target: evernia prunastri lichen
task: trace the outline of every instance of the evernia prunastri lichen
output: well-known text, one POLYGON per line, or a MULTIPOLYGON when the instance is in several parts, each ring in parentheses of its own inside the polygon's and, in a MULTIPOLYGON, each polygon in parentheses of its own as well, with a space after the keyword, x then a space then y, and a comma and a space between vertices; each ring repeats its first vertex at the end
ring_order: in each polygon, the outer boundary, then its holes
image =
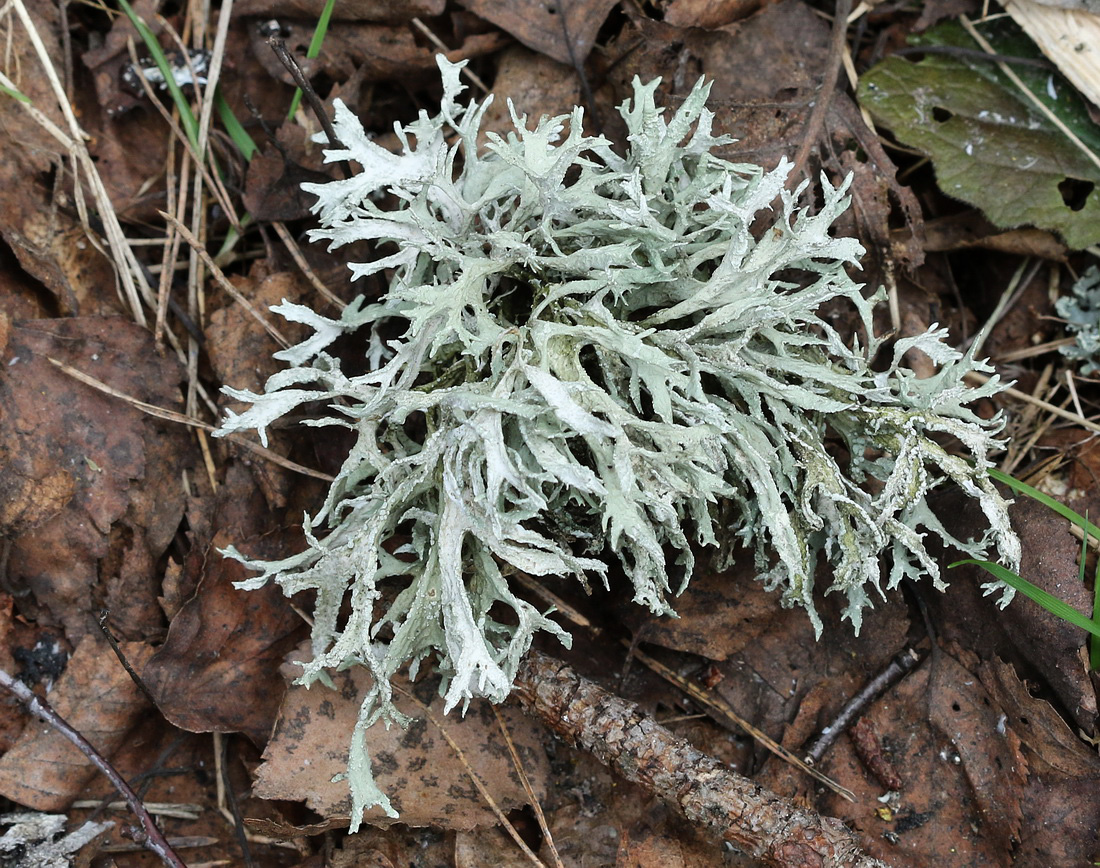
POLYGON ((622 147, 582 133, 582 113, 532 123, 513 112, 515 131, 475 147, 487 102, 460 104, 459 66, 439 59, 445 91, 439 113, 396 128, 402 149, 394 154, 372 143, 351 111, 337 102, 335 128, 343 147, 325 156, 360 164, 352 179, 307 185, 322 226, 312 234, 334 248, 366 238, 379 245, 380 259, 350 266, 355 275, 390 274, 388 291, 379 301, 356 300, 337 321, 287 302, 274 310, 313 329, 310 339, 277 355, 288 367, 268 380, 264 394, 226 390, 252 407, 226 420, 223 431, 258 430, 307 403, 328 407, 311 425, 349 427, 358 438, 319 511, 305 519, 307 549, 280 562, 255 561, 231 552, 260 574, 243 588, 276 580, 288 594, 315 591, 314 655, 302 679, 309 684, 329 669, 365 665, 374 678, 352 741, 349 769, 355 826, 365 806, 393 807, 373 783, 363 732, 380 717, 394 719, 389 680, 400 667, 433 658, 443 675, 448 709, 473 697, 503 700, 536 630, 570 639, 554 621, 509 589, 506 571, 602 580, 614 562, 632 583, 636 602, 662 614, 692 574, 696 547, 749 548, 763 580, 785 605, 802 605, 820 631, 813 584, 819 560, 828 561, 828 590, 846 596, 846 615, 858 629, 863 608, 906 576, 941 580, 923 542, 929 533, 975 558, 994 546, 1013 569, 1020 552, 1001 497, 984 474, 1000 423, 981 419, 966 406, 999 387, 967 388, 963 375, 990 367, 949 347, 943 329, 896 341, 888 358, 872 371, 880 340, 846 341, 817 310, 837 298, 851 303, 871 336, 874 304, 848 275, 863 252, 856 240, 831 236, 829 227, 848 204, 846 192, 823 181, 823 205, 812 213, 785 186, 788 162, 769 172, 721 159, 702 81, 669 117, 654 104, 657 82, 639 83, 620 110, 630 135, 622 147), (926 496, 947 483, 971 495, 990 526, 982 540, 955 540, 932 512, 926 496), (327 348, 343 334, 361 335, 369 372, 350 376, 327 348), (921 349, 939 366, 936 375, 920 380, 900 362, 909 349, 921 349), (749 232, 778 200, 770 228, 749 232), (402 590, 382 609, 383 582, 402 590))

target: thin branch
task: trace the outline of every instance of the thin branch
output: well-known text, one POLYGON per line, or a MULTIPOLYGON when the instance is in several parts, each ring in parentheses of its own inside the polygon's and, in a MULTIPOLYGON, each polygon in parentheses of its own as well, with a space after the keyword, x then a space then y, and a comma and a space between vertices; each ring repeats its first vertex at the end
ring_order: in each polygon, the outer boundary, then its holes
POLYGON ((32 715, 55 729, 79 749, 108 779, 123 797, 140 823, 140 830, 134 830, 134 840, 155 854, 167 865, 177 868, 186 868, 186 864, 176 853, 162 834, 141 800, 121 775, 82 735, 56 713, 45 700, 39 697, 24 684, 0 668, 0 685, 8 690, 18 698, 32 715))
POLYGON ((103 609, 98 622, 100 628, 116 657, 134 683, 154 708, 157 704, 156 700, 143 680, 134 669, 122 651, 116 638, 110 628, 108 622, 110 615, 109 610, 103 609))
POLYGON ((851 0, 837 0, 823 79, 817 99, 805 128, 803 141, 795 158, 793 168, 790 174, 788 183, 797 184, 812 149, 823 130, 830 103, 837 84, 845 46, 849 16, 851 9, 851 0))
MULTIPOLYGON (((279 60, 288 71, 306 99, 327 136, 330 148, 341 147, 335 131, 322 102, 311 84, 305 76, 300 66, 288 50, 284 40, 276 35, 268 38, 268 43, 279 60)), ((353 173, 348 160, 341 160, 339 164, 346 179, 350 179, 353 173)))
POLYGON ((916 668, 922 659, 922 655, 910 647, 897 654, 885 668, 864 685, 862 689, 849 699, 831 723, 824 728, 806 752, 805 759, 806 763, 811 765, 821 761, 828 749, 842 733, 852 726, 869 705, 916 668))
POLYGON ((523 708, 570 742, 580 746, 629 780, 641 784, 689 820, 715 836, 774 868, 800 868, 811 865, 827 868, 888 868, 887 864, 864 854, 857 836, 841 822, 790 802, 729 769, 726 765, 692 747, 639 710, 635 704, 619 698, 578 675, 570 667, 543 654, 532 652, 518 670, 513 695, 523 708))

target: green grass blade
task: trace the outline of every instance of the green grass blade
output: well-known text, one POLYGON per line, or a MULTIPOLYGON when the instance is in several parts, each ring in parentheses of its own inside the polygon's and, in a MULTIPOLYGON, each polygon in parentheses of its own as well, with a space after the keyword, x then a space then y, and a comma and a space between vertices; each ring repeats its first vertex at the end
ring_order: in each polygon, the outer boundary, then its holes
MULTIPOLYGON (((328 0, 319 17, 317 26, 307 49, 307 58, 315 58, 319 55, 335 5, 335 0, 328 0)), ((292 119, 300 103, 302 92, 300 88, 296 88, 287 118, 292 119)))
POLYGON ((0 84, 0 92, 25 104, 31 104, 31 99, 20 91, 9 87, 5 85, 0 84))
POLYGON ((1047 506, 1098 540, 1100 540, 1100 527, 1092 523, 1075 511, 1040 491, 994 468, 989 468, 988 475, 992 478, 1029 497, 1047 506))
POLYGON ((1093 637, 1100 637, 1100 626, 1081 614, 1063 601, 1019 576, 1001 565, 993 562, 971 559, 966 559, 950 564, 951 568, 971 563, 982 568, 999 580, 1011 586, 1051 613, 1090 633, 1093 637))
MULTIPOLYGON (((1093 623, 1100 626, 1100 560, 1098 560, 1094 583, 1093 623)), ((1091 639, 1090 650, 1090 668, 1094 671, 1100 671, 1100 635, 1094 634, 1091 639)))
POLYGON ((251 160, 252 156, 257 152, 258 148, 254 141, 234 114, 223 96, 219 85, 215 92, 215 106, 222 124, 225 130, 247 161, 251 160))
POLYGON ((155 36, 142 19, 135 13, 128 0, 118 0, 120 6, 140 35, 145 46, 163 77, 173 101, 179 112, 182 126, 194 150, 198 153, 199 128, 189 103, 175 79, 172 69, 155 36))

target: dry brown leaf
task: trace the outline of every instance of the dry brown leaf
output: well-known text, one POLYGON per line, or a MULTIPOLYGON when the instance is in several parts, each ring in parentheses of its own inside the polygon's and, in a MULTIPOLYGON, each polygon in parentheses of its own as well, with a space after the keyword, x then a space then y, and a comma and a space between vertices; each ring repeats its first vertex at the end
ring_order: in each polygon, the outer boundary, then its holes
POLYGON ((260 152, 254 155, 247 168, 243 204, 256 221, 288 221, 307 218, 317 197, 304 191, 299 186, 304 182, 322 183, 331 180, 330 175, 320 171, 320 148, 307 140, 307 132, 298 125, 281 125, 277 131, 275 144, 269 144, 260 152))
MULTIPOLYGON (((1019 256, 1034 256, 1060 262, 1065 262, 1068 251, 1065 245, 1052 233, 1030 227, 1004 231, 996 229, 978 211, 970 210, 925 221, 925 252, 941 252, 981 248, 1019 256)), ((906 230, 895 230, 896 234, 906 230)))
POLYGON ((563 64, 583 64, 593 47, 598 32, 617 0, 492 0, 459 0, 460 5, 504 31, 526 46, 563 64))
MULTIPOLYGON (((829 28, 805 2, 782 0, 741 22, 710 31, 635 17, 610 48, 615 67, 608 74, 619 92, 627 94, 630 80, 637 74, 644 82, 662 76, 661 96, 666 104, 676 105, 702 75, 714 82, 708 104, 716 113, 715 132, 733 136, 737 141, 720 152, 724 158, 774 168, 782 158, 793 159, 802 144, 810 114, 828 59, 829 28)), ((817 159, 811 159, 806 175, 816 184, 819 164, 835 183, 852 172, 852 206, 835 228, 838 234, 857 235, 870 254, 867 265, 914 267, 923 261, 921 211, 912 191, 896 182, 896 168, 874 133, 868 129, 853 101, 840 90, 831 95, 823 140, 816 144, 817 159), (899 216, 909 233, 891 241, 890 223, 899 216)), ((867 280, 881 282, 881 276, 871 271, 867 280)))
POLYGON ((982 682, 1005 716, 1005 723, 1018 734, 1027 752, 1029 769, 1035 774, 1041 774, 1045 777, 1058 776, 1084 780, 1100 779, 1100 760, 1094 748, 1088 747, 1070 728, 1065 721, 1046 700, 1032 695, 1011 665, 994 657, 980 665, 978 672, 982 682))
MULTIPOLYGON (((89 635, 80 642, 69 661, 67 668, 47 698, 55 711, 90 742, 102 754, 110 758, 147 707, 147 701, 103 640, 89 635)), ((97 771, 81 752, 56 730, 44 723, 36 721, 25 729, 13 748, 0 759, 0 793, 24 806, 41 811, 63 811, 97 771)), ((153 651, 148 645, 136 643, 121 643, 122 651, 131 664, 140 668, 153 651)))
POLYGON ((720 857, 719 849, 713 844, 685 834, 681 830, 673 828, 652 828, 644 827, 622 835, 616 861, 617 868, 712 868, 720 857))
POLYGON ((744 556, 725 574, 711 569, 692 577, 688 592, 679 597, 675 604, 678 618, 652 617, 636 606, 623 607, 617 614, 645 642, 701 656, 714 661, 723 661, 755 642, 762 634, 775 628, 777 620, 786 621, 787 617, 776 604, 776 595, 765 591, 761 584, 753 580, 755 573, 750 556, 744 556))
POLYGON ((516 843, 500 827, 486 826, 478 829, 458 831, 455 836, 454 857, 454 868, 482 868, 491 864, 495 868, 529 868, 532 864, 529 858, 521 851, 516 843))
MULTIPOLYGON (((211 314, 204 335, 209 358, 219 382, 232 384, 237 388, 262 392, 267 378, 283 368, 283 364, 272 355, 278 348, 273 339, 256 319, 239 304, 229 300, 227 305, 211 314)), ((299 324, 291 323, 269 312, 269 308, 284 301, 312 303, 316 300, 307 296, 310 291, 303 278, 290 272, 277 272, 261 278, 237 277, 231 281, 243 296, 293 343, 305 338, 306 330, 299 324)), ((249 466, 265 497, 269 510, 285 508, 292 486, 301 484, 301 478, 270 462, 249 460, 249 466)), ((287 438, 275 430, 271 438, 271 448, 280 454, 288 454, 287 438)), ((245 405, 222 395, 219 399, 220 408, 242 412, 245 405)), ((229 450, 241 454, 246 451, 240 447, 229 446, 229 450)))
POLYGON ((1008 856, 1012 840, 1018 840, 1023 814, 1023 790, 1027 780, 1027 765, 1020 748, 1020 739, 1012 727, 1006 725, 1001 708, 991 698, 973 673, 978 667, 977 657, 956 649, 954 653, 964 658, 965 665, 950 654, 942 654, 932 661, 929 707, 930 721, 957 751, 960 763, 973 791, 973 799, 984 837, 1002 848, 1003 855, 1008 856))
MULTIPOLYGON (((306 53, 314 31, 314 24, 296 20, 282 21, 286 45, 308 78, 323 74, 341 83, 358 74, 366 82, 383 80, 402 81, 423 73, 426 81, 439 76, 435 59, 438 49, 425 41, 419 32, 408 26, 334 20, 326 33, 324 53, 315 58, 307 58, 306 53)), ((293 79, 276 57, 267 43, 267 38, 253 22, 248 30, 254 56, 274 80, 293 86, 293 79)), ((499 49, 508 39, 498 33, 480 34, 465 34, 458 48, 445 53, 453 61, 479 56, 499 49)), ((357 110, 355 100, 343 95, 353 111, 357 110)))
POLYGON ((844 821, 862 833, 869 853, 897 868, 925 868, 938 863, 948 853, 952 865, 1007 865, 1010 842, 1003 836, 1005 815, 1022 805, 1024 786, 1021 767, 1013 773, 1009 768, 1018 756, 1005 736, 997 732, 996 722, 999 714, 994 705, 984 706, 985 692, 978 679, 946 654, 941 672, 937 677, 936 701, 959 704, 960 709, 981 709, 975 719, 944 720, 944 725, 957 724, 951 734, 961 744, 928 724, 931 664, 928 660, 868 709, 865 718, 878 735, 884 754, 902 773, 904 788, 883 803, 884 788, 862 764, 846 736, 838 740, 819 767, 857 795, 853 804, 827 791, 816 802, 819 809, 844 821), (1005 762, 1004 778, 981 778, 980 768, 1005 762), (978 803, 971 780, 1007 787, 1003 790, 986 790, 978 803), (1004 800, 1000 817, 994 812, 987 826, 978 804, 997 810, 996 800, 1004 800))
POLYGON ((678 27, 694 27, 706 29, 716 29, 746 18, 759 10, 762 5, 770 0, 672 0, 665 12, 663 19, 665 23, 678 27))
POLYGON ((245 732, 256 744, 264 744, 271 731, 284 688, 278 669, 283 658, 299 641, 304 624, 274 584, 250 593, 233 588, 233 583, 254 576, 238 562, 224 557, 217 550, 233 543, 260 557, 289 549, 285 534, 274 533, 256 541, 251 540, 271 523, 271 514, 244 467, 232 463, 227 472, 213 523, 218 532, 213 541, 196 540, 184 570, 202 578, 194 597, 185 604, 173 620, 166 641, 142 672, 161 712, 175 725, 192 732, 245 732))
MULTIPOLYGON (((316 683, 311 690, 295 685, 287 691, 275 731, 256 776, 255 793, 266 799, 301 800, 324 817, 349 817, 350 795, 347 782, 332 783, 332 778, 347 771, 349 741, 371 677, 361 666, 333 676, 336 692, 316 683)), ((389 796, 404 825, 412 826, 432 825, 449 829, 468 829, 498 822, 446 741, 415 703, 399 695, 394 704, 413 720, 407 730, 375 724, 366 734, 377 786, 389 796)), ((436 679, 424 679, 411 688, 455 741, 504 812, 528 802, 489 704, 481 700, 471 704, 464 717, 457 713, 444 717, 436 679)), ((543 729, 514 709, 500 710, 536 793, 543 798, 547 789, 548 765, 542 745, 543 729)), ((393 823, 376 807, 365 813, 365 822, 384 825, 393 823)), ((407 681, 394 682, 408 689, 407 681)))
POLYGON ((508 105, 510 99, 518 114, 528 116, 528 126, 533 126, 542 116, 553 117, 569 114, 580 101, 581 91, 579 79, 572 68, 521 46, 514 46, 501 53, 496 77, 493 82, 494 101, 487 111, 480 130, 479 146, 483 147, 487 140, 486 134, 491 131, 504 135, 513 129, 508 105))
MULTIPOLYGON (((980 590, 989 576, 971 567, 961 567, 948 574, 951 585, 946 594, 929 595, 929 604, 940 615, 937 621, 944 636, 987 655, 995 654, 1030 667, 1048 683, 1076 724, 1087 731, 1093 731, 1097 718, 1096 696, 1081 651, 1085 642, 1085 633, 1019 594, 1004 611, 980 590)), ((1077 560, 1079 542, 1068 530, 1068 523, 1050 509, 1028 498, 1018 498, 1011 510, 1013 524, 1021 538, 1023 550, 1020 575, 1085 614, 1091 613, 1091 594, 1080 581, 1077 560)), ((980 526, 981 517, 960 512, 958 533, 971 534, 980 526)))
POLYGON ((330 860, 325 861, 326 868, 403 868, 407 866, 419 868, 454 868, 454 846, 450 836, 431 830, 394 828, 381 830, 364 827, 357 834, 345 837, 341 847, 333 852, 330 860))
MULTIPOLYGON (((445 8, 445 0, 342 0, 333 7, 333 18, 340 20, 392 23, 406 22, 415 17, 433 17, 441 15, 445 8)), ((239 0, 233 8, 236 15, 260 15, 270 18, 301 18, 311 22, 317 22, 328 0, 239 0)))
MULTIPOLYGON (((71 194, 71 163, 63 146, 34 120, 23 105, 13 98, 0 99, 0 146, 5 156, 0 162, 0 235, 15 254, 21 267, 48 288, 63 315, 119 312, 116 294, 106 289, 116 282, 108 260, 93 249, 76 219, 76 209, 71 194)), ((67 128, 47 78, 22 26, 11 24, 14 16, 7 19, 19 37, 11 40, 3 65, 33 106, 63 130, 67 128)), ((28 4, 28 10, 58 70, 63 68, 60 43, 57 37, 57 7, 51 4, 28 4)))
POLYGON ((1094 865, 1100 852, 1100 832, 1095 819, 1100 815, 1100 775, 1089 778, 1049 778, 1045 775, 1037 775, 1032 778, 1024 795, 1027 810, 1019 844, 1014 855, 1013 868, 1048 868, 1052 866, 1094 865))
POLYGON ((170 408, 180 399, 176 386, 181 377, 176 361, 156 355, 149 332, 122 318, 89 318, 28 321, 12 330, 0 373, 0 529, 13 540, 8 567, 9 580, 33 591, 34 599, 20 601, 24 613, 36 599, 42 624, 61 623, 74 644, 85 632, 98 631, 90 601, 117 608, 112 623, 125 638, 153 636, 163 629, 154 564, 171 541, 183 511, 182 471, 193 452, 189 434, 181 428, 152 418, 63 374, 48 359, 56 358, 140 400, 170 408))

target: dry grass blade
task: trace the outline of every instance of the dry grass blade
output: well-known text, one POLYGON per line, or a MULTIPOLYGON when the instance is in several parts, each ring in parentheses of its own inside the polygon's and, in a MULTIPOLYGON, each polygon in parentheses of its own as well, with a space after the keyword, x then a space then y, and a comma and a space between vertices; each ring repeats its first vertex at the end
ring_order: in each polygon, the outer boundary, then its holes
POLYGON ((279 236, 295 263, 309 282, 325 300, 341 310, 346 307, 346 303, 333 294, 315 273, 306 260, 299 246, 292 236, 284 223, 280 221, 274 221, 271 225, 279 236))
MULTIPOLYGON (((85 144, 87 136, 81 128, 48 52, 22 0, 12 0, 12 5, 21 20, 53 91, 59 108, 69 128, 69 135, 62 142, 82 171, 92 191, 99 218, 102 222, 115 266, 122 284, 126 301, 136 322, 144 327, 147 323, 142 305, 143 301, 152 307, 154 303, 152 291, 137 260, 127 242, 109 195, 85 144)), ((88 221, 87 208, 77 183, 77 206, 84 226, 90 238, 95 238, 88 221)), ((49 132, 56 138, 59 131, 55 126, 49 132)))
MULTIPOLYGON (((215 426, 188 415, 149 404, 126 394, 54 358, 47 359, 69 376, 99 391, 124 401, 139 410, 154 417, 210 432, 217 430, 215 426)), ((331 476, 296 463, 279 455, 273 451, 237 435, 229 434, 227 439, 288 470, 330 482, 334 481, 331 476)))
POLYGON ((677 674, 667 667, 636 649, 631 650, 632 655, 649 668, 680 688, 694 699, 713 711, 729 719, 750 735, 759 743, 782 760, 799 769, 849 801, 855 802, 855 794, 816 769, 808 765, 800 758, 768 736, 743 718, 725 701, 677 674))
POLYGON ((202 244, 191 231, 172 215, 162 211, 159 214, 183 237, 207 267, 218 284, 255 319, 260 323, 270 336, 284 348, 288 348, 291 344, 271 322, 248 301, 229 281, 202 244))
MULTIPOLYGON (((1100 424, 1091 421, 1079 413, 1070 412, 1012 387, 1007 387, 1002 391, 1005 395, 1033 405, 1049 413, 1072 422, 1091 431, 1100 432, 1100 424)), ((965 380, 981 385, 987 383, 991 377, 977 372, 968 372, 965 376, 965 380)))
POLYGON ((440 733, 455 753, 473 783, 505 830, 533 865, 547 868, 525 842, 497 804, 481 779, 469 763, 463 751, 432 713, 428 707, 408 691, 394 683, 393 689, 411 701, 421 709, 429 721, 440 733))
POLYGON ((565 868, 554 843, 553 838, 540 803, 534 791, 514 744, 509 731, 497 707, 493 705, 491 707, 509 751, 515 768, 535 814, 540 828, 552 856, 556 868, 565 868))

